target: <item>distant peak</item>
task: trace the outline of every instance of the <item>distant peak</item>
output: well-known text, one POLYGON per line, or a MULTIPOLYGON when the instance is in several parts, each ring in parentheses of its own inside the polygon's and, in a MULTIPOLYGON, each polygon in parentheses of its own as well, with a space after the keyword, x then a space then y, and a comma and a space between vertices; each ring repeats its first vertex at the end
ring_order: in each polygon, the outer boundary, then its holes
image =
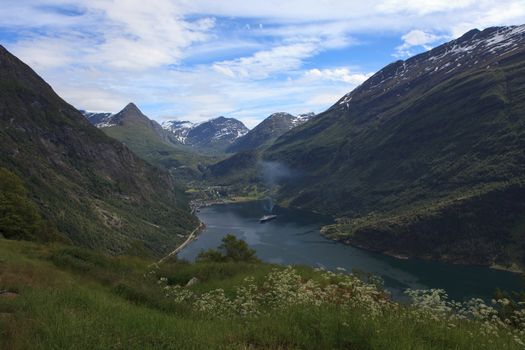
POLYGON ((139 121, 141 123, 148 125, 152 122, 147 116, 143 114, 140 110, 134 103, 130 102, 119 112, 114 116, 114 120, 116 124, 121 124, 124 122, 131 122, 135 121, 135 122, 139 121))
POLYGON ((136 105, 132 102, 130 102, 117 114, 124 116, 137 116, 143 119, 148 119, 136 105))
POLYGON ((271 114, 268 118, 272 119, 273 118, 281 118, 286 117, 293 118, 293 115, 290 114, 286 112, 278 112, 271 114))
POLYGON ((134 111, 139 112, 141 113, 140 109, 132 102, 130 102, 124 107, 123 111, 134 111))
POLYGON ((477 36, 477 35, 482 32, 478 29, 472 29, 464 34, 459 38, 457 39, 458 43, 460 41, 466 41, 471 40, 477 36))

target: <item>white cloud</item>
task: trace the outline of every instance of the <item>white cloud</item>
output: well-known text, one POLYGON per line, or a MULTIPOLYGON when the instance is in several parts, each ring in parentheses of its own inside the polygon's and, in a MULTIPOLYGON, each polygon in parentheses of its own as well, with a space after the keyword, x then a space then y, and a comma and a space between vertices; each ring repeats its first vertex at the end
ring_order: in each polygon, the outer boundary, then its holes
POLYGON ((430 13, 454 11, 457 10, 464 9, 474 4, 479 3, 479 0, 456 0, 452 1, 434 0, 386 0, 378 4, 377 9, 389 13, 398 13, 402 12, 413 13, 420 15, 425 15, 430 13))
POLYGON ((318 65, 314 61, 320 54, 332 50, 334 56, 339 55, 338 49, 360 44, 371 36, 402 37, 402 44, 391 48, 397 55, 406 56, 413 50, 427 48, 449 37, 456 37, 473 27, 483 28, 494 25, 520 24, 525 21, 525 5, 522 0, 459 0, 455 1, 427 0, 371 0, 367 1, 309 0, 224 1, 208 0, 156 0, 146 3, 140 0, 1 0, 0 5, 0 20, 0 38, 3 31, 16 39, 5 43, 8 49, 35 68, 64 98, 79 108, 116 111, 129 101, 136 101, 151 117, 174 116, 198 121, 221 114, 243 118, 251 123, 277 110, 299 113, 310 110, 320 112, 367 78, 369 69, 350 66, 359 62, 356 57, 347 56, 348 62, 318 65))
POLYGON ((135 0, 95 0, 85 1, 78 10, 80 14, 74 16, 64 15, 60 16, 54 13, 56 6, 75 3, 67 1, 61 3, 51 0, 44 0, 21 12, 29 14, 38 21, 41 16, 45 19, 38 25, 34 25, 31 21, 14 16, 16 20, 11 20, 13 26, 24 26, 41 30, 34 32, 29 31, 11 48, 21 57, 42 67, 53 68, 58 65, 73 63, 83 65, 101 65, 118 69, 139 70, 180 62, 185 49, 195 43, 209 40, 208 32, 215 24, 214 18, 204 18, 194 21, 187 21, 174 2, 167 0, 157 0, 145 6, 143 1, 135 0), (56 22, 50 23, 50 18, 56 22))
MULTIPOLYGON (((458 21, 455 23, 451 23, 451 27, 450 31, 453 37, 458 37, 469 30, 475 28, 481 29, 492 26, 515 24, 525 24, 525 3, 521 0, 511 0, 509 1, 499 1, 493 2, 482 11, 478 11, 476 15, 466 16, 463 21, 458 21)), ((488 1, 484 1, 485 5, 488 1)))
POLYGON ((334 81, 339 81, 351 84, 355 86, 360 84, 370 77, 373 73, 354 73, 350 71, 350 69, 343 67, 344 68, 326 69, 310 69, 304 73, 305 78, 310 79, 320 79, 334 81))
POLYGON ((306 101, 306 105, 311 106, 318 106, 323 105, 328 106, 332 105, 338 101, 341 97, 342 96, 348 92, 347 90, 338 90, 338 92, 327 93, 323 93, 316 95, 312 97, 306 101))
POLYGON ((234 78, 253 79, 263 79, 268 77, 272 74, 297 69, 301 66, 303 59, 311 56, 319 51, 319 47, 312 43, 297 43, 295 44, 278 46, 269 50, 259 51, 251 56, 243 57, 233 60, 218 62, 213 65, 214 69, 218 72, 234 78))
POLYGON ((403 46, 405 47, 418 46, 422 46, 434 42, 440 38, 439 36, 419 30, 413 30, 402 36, 404 42, 403 46))
POLYGON ((416 47, 418 46, 423 47, 426 51, 432 48, 431 44, 444 39, 448 38, 448 36, 438 35, 420 30, 412 30, 402 36, 403 44, 397 47, 395 57, 407 57, 413 54, 409 51, 412 47, 416 47))

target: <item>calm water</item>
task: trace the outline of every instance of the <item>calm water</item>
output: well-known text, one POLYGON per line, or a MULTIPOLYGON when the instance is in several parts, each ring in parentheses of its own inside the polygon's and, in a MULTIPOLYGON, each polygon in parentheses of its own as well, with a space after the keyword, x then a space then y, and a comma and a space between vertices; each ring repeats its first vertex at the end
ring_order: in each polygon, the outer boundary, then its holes
POLYGON ((338 266, 350 271, 354 269, 379 275, 384 279, 385 285, 396 299, 402 299, 402 291, 408 288, 444 288, 453 299, 462 299, 468 297, 480 297, 488 299, 497 287, 507 290, 519 290, 525 287, 522 280, 517 274, 480 267, 471 267, 416 260, 401 260, 351 247, 323 238, 319 232, 321 226, 332 223, 332 218, 308 212, 277 207, 272 211, 279 216, 276 220, 261 224, 258 219, 267 213, 263 202, 251 202, 225 205, 219 205, 203 208, 198 215, 201 221, 205 223, 206 230, 180 253, 178 257, 193 261, 201 250, 217 247, 225 235, 230 233, 244 240, 257 251, 257 256, 267 262, 282 264, 300 264, 335 270, 338 266))

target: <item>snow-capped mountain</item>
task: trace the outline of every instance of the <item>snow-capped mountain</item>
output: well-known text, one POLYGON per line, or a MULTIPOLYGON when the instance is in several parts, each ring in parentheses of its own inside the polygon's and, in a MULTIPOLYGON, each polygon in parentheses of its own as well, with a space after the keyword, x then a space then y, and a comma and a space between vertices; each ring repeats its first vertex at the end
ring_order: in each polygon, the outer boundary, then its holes
POLYGON ((112 121, 112 116, 115 114, 108 112, 89 112, 84 110, 80 110, 81 113, 94 125, 99 128, 109 127, 115 125, 112 121))
POLYGON ((404 61, 400 60, 390 64, 379 71, 361 85, 341 98, 332 108, 344 110, 350 107, 349 102, 356 98, 360 99, 365 95, 369 97, 394 93, 398 95, 405 90, 410 90, 416 84, 434 85, 441 81, 446 80, 451 76, 471 69, 490 69, 493 64, 498 66, 498 61, 523 49, 525 42, 525 24, 520 26, 494 27, 483 30, 473 29, 457 39, 444 44, 424 53, 412 57, 404 61))
POLYGON ((239 138, 228 148, 228 152, 236 152, 254 149, 271 144, 277 138, 293 128, 306 122, 316 115, 313 113, 308 113, 295 116, 291 114, 283 112, 277 112, 279 113, 274 113, 265 119, 253 129, 251 130, 244 136, 239 138))
POLYGON ((169 120, 171 121, 166 121, 161 124, 162 128, 167 131, 172 133, 179 142, 183 144, 186 144, 187 137, 189 132, 196 124, 189 121, 169 120))
POLYGON ((249 130, 243 123, 236 119, 232 118, 219 117, 200 123, 194 123, 187 121, 172 120, 163 122, 162 125, 144 115, 133 103, 129 103, 121 112, 115 114, 107 112, 102 113, 96 112, 80 111, 92 124, 99 128, 108 128, 114 126, 122 126, 125 124, 139 125, 152 129, 160 138, 166 142, 178 145, 183 144, 191 147, 204 149, 223 150, 232 144, 236 139, 245 135, 249 130))
POLYGON ((236 119, 232 118, 226 118, 221 116, 202 123, 192 123, 188 121, 179 121, 175 120, 163 122, 162 127, 174 135, 181 143, 198 148, 211 148, 219 150, 225 149, 238 138, 244 136, 249 130, 243 123, 236 119))
POLYGON ((294 118, 292 121, 293 128, 294 127, 300 125, 306 122, 315 116, 315 113, 311 112, 308 113, 300 114, 294 117, 294 118))

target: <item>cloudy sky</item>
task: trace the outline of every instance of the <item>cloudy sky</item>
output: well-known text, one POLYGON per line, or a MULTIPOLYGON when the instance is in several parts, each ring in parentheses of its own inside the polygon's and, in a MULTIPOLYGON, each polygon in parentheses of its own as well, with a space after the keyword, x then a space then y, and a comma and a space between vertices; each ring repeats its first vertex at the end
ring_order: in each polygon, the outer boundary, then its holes
POLYGON ((221 115, 238 118, 251 127, 272 112, 283 111, 292 113, 321 112, 386 64, 426 50, 458 36, 473 28, 525 23, 525 0, 382 0, 355 1, 349 0, 222 0, 0 0, 0 43, 31 66, 52 85, 61 96, 78 108, 94 111, 117 111, 132 100, 149 116, 159 121, 174 119, 201 121, 221 115))

